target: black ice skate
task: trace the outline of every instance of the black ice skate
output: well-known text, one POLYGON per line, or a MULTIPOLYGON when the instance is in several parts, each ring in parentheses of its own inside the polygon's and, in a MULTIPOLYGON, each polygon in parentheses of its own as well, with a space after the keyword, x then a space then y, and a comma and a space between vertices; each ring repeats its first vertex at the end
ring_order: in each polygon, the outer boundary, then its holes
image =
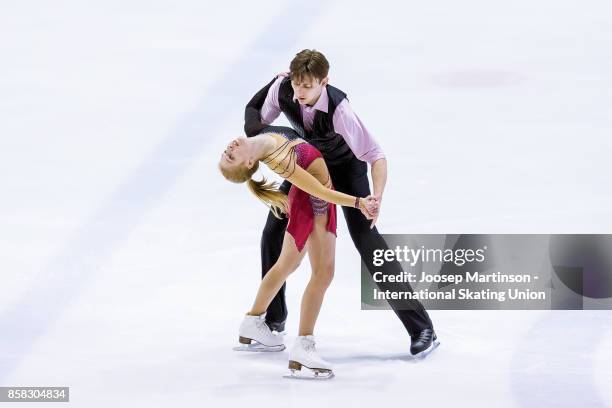
POLYGON ((435 333, 433 329, 429 328, 423 330, 417 335, 411 337, 411 344, 410 351, 413 356, 417 358, 424 358, 440 344, 435 333))
POLYGON ((266 321, 266 326, 267 324, 271 331, 279 333, 284 333, 285 329, 285 321, 279 322, 266 321))

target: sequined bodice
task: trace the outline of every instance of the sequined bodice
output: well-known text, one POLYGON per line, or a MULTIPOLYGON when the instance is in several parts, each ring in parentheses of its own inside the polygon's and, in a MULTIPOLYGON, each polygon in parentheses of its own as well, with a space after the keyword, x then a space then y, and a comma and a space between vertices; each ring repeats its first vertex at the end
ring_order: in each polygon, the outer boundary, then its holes
POLYGON ((287 178, 291 176, 295 170, 296 164, 306 170, 312 162, 317 158, 323 156, 315 147, 304 141, 288 148, 286 147, 292 142, 299 138, 299 137, 282 133, 277 133, 287 140, 265 158, 263 159, 264 163, 268 164, 272 170, 276 172, 283 177, 287 178), (271 165, 273 161, 278 161, 277 165, 272 167, 271 165))

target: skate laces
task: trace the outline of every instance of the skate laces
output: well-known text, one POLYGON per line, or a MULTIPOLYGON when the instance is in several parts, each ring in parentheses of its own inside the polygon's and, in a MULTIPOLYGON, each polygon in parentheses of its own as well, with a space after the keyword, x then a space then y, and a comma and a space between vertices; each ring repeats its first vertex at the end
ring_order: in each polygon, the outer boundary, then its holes
POLYGON ((256 324, 257 329, 262 333, 267 333, 267 329, 266 331, 267 326, 264 319, 257 319, 256 324))
POLYGON ((420 334, 418 339, 423 341, 427 341, 432 335, 433 331, 428 329, 424 329, 420 334))
POLYGON ((305 351, 310 353, 316 351, 315 348, 315 342, 313 341, 306 340, 302 342, 302 343, 304 347, 305 351))

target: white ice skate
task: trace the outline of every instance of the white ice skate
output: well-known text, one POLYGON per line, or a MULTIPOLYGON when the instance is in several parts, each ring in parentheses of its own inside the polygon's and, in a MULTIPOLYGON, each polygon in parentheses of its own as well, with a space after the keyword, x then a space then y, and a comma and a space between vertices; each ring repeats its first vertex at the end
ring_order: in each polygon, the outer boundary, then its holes
POLYGON ((318 354, 315 347, 315 340, 313 335, 306 336, 298 336, 291 350, 289 357, 289 369, 291 373, 287 378, 316 379, 328 379, 333 377, 332 365, 321 358, 318 354))
POLYGON ((245 315, 239 329, 239 340, 240 346, 234 348, 235 351, 277 352, 284 350, 285 348, 282 335, 273 333, 265 322, 265 314, 258 316, 245 315))

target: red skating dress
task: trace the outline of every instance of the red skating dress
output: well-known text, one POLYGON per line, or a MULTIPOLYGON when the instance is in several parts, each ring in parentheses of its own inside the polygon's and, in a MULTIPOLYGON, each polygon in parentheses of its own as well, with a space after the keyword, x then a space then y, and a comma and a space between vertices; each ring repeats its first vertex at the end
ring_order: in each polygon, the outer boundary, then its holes
MULTIPOLYGON (((326 229, 336 235, 336 205, 322 200, 307 193, 292 185, 288 194, 289 202, 289 223, 286 231, 294 237, 298 252, 302 251, 310 234, 314 228, 314 216, 329 214, 326 229)), ((296 155, 296 164, 306 170, 313 161, 323 155, 313 146, 306 142, 298 144, 294 147, 296 155)))

